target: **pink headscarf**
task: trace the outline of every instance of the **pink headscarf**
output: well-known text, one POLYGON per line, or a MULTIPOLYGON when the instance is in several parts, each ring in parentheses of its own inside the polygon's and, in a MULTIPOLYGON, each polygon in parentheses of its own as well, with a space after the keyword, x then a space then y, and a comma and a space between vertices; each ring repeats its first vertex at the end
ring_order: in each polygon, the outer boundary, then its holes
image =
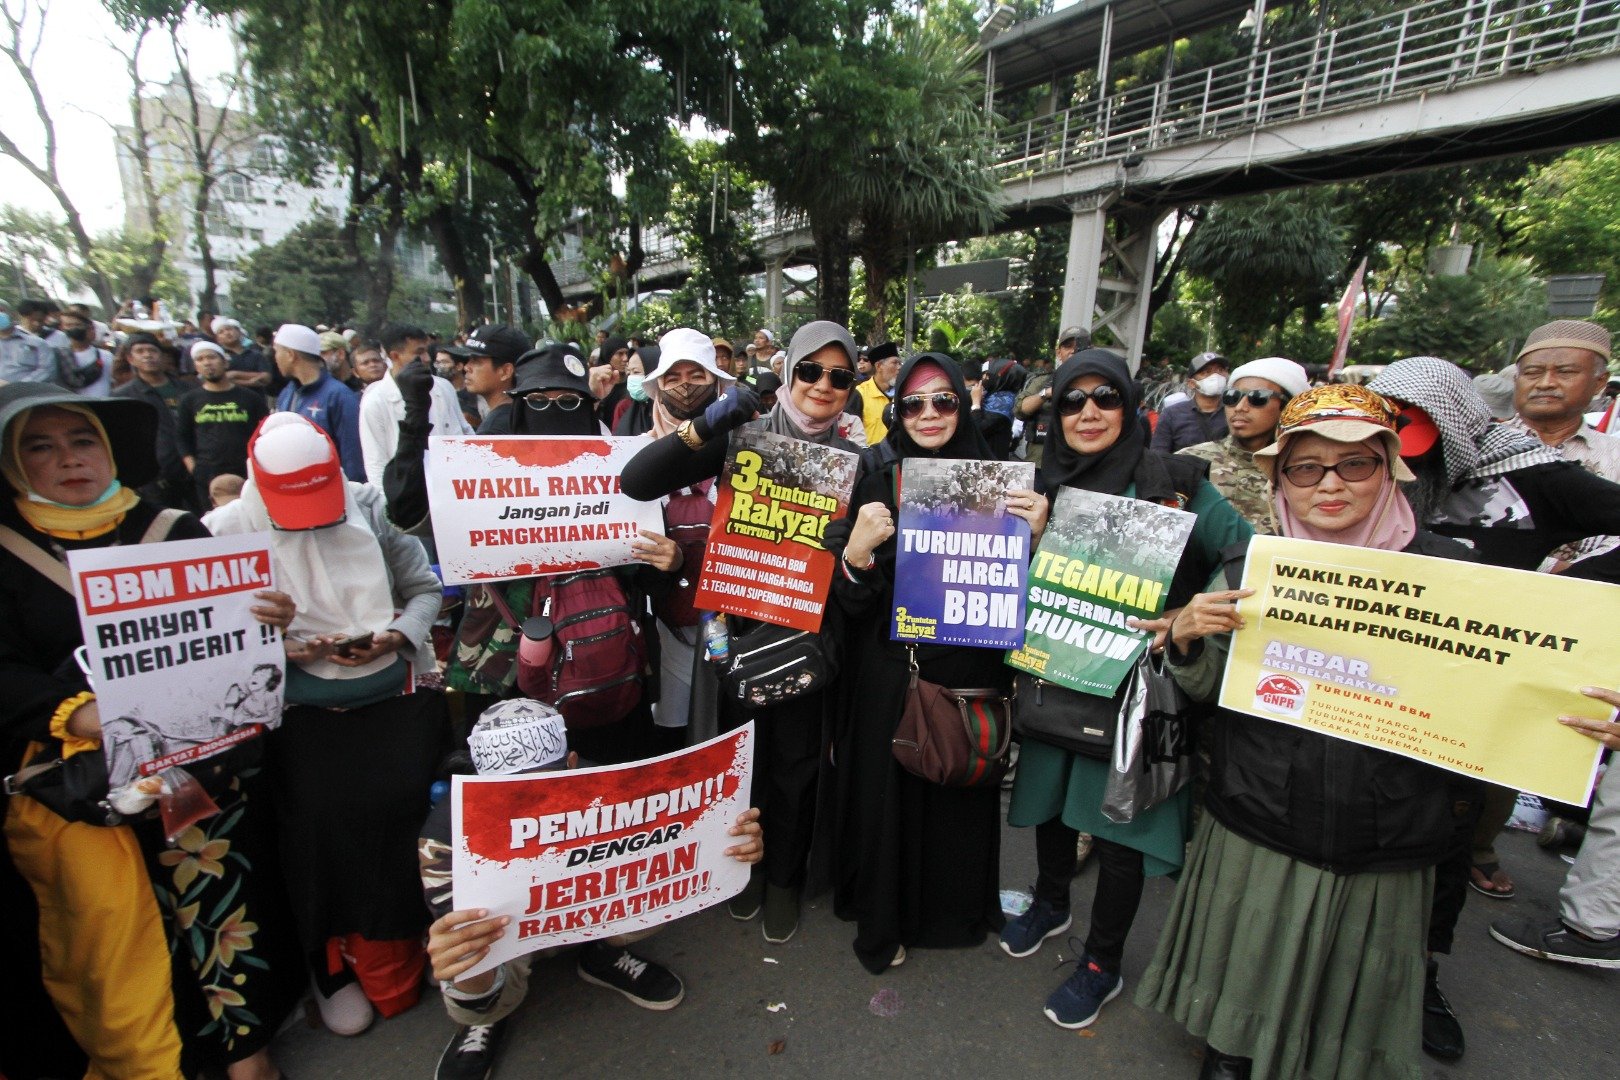
POLYGON ((1401 551, 1412 541, 1417 528, 1413 511, 1394 477, 1388 441, 1375 434, 1358 445, 1385 462, 1378 502, 1366 519, 1352 528, 1335 532, 1317 529, 1298 520, 1291 511, 1282 486, 1289 483, 1280 471, 1287 465, 1291 450, 1299 441, 1291 436, 1302 432, 1296 431, 1282 435, 1283 444, 1277 456, 1272 499, 1281 535, 1321 542, 1394 551, 1401 551))
POLYGON ((936 360, 920 359, 912 369, 905 382, 905 386, 900 387, 896 395, 896 400, 914 391, 920 386, 929 380, 937 376, 949 376, 936 360))

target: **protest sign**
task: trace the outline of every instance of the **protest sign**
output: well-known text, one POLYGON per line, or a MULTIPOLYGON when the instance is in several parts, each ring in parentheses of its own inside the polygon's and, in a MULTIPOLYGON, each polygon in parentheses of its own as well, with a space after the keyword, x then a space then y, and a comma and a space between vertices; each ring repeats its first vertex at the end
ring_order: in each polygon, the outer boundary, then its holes
POLYGON ((694 606, 704 610, 719 611, 812 632, 820 628, 835 561, 822 542, 827 523, 846 515, 858 459, 857 454, 747 427, 732 433, 694 606))
POLYGON ((434 536, 444 580, 452 584, 507 580, 632 563, 632 545, 641 530, 663 531, 660 505, 635 501, 622 493, 619 478, 626 463, 648 444, 642 437, 585 438, 540 436, 465 437, 432 437, 428 452, 428 488, 434 536))
POLYGON ((1600 746, 1555 721, 1560 714, 1607 718, 1609 709, 1578 692, 1595 681, 1609 686, 1620 665, 1620 638, 1612 630, 1620 586, 1401 553, 1257 535, 1250 546, 1242 585, 1257 592, 1238 606, 1246 626, 1234 634, 1220 694, 1221 706, 1389 751, 1497 784, 1578 805, 1587 802, 1600 746))
POLYGON ((890 632, 891 640, 941 645, 1011 648, 1023 642, 1024 582, 1031 536, 1028 521, 1006 511, 1006 492, 1034 488, 1034 463, 912 459, 900 467, 894 601, 890 632))
POLYGON ((278 629, 259 623, 251 614, 255 591, 272 588, 269 538, 263 533, 73 551, 68 554, 84 641, 88 679, 96 695, 111 789, 116 790, 140 777, 216 754, 281 723, 285 655, 278 629))
POLYGON ((1006 658, 1009 666, 1077 691, 1112 697, 1149 642, 1150 635, 1129 627, 1126 618, 1152 619, 1163 612, 1170 584, 1196 518, 1190 513, 1141 500, 1069 488, 1060 489, 1030 570, 1024 645, 1006 658))
POLYGON ((470 976, 534 950, 593 940, 661 925, 736 895, 748 883, 749 867, 723 853, 740 840, 727 832, 749 804, 755 727, 753 723, 687 750, 636 764, 509 776, 455 777, 452 789, 452 879, 456 909, 481 908, 512 919, 487 957, 466 974, 470 976))

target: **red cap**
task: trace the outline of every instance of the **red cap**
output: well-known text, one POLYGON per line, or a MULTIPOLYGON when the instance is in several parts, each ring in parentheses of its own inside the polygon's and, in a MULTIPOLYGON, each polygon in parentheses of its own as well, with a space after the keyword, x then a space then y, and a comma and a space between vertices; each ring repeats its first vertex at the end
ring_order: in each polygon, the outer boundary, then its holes
POLYGON ((250 475, 275 527, 288 531, 314 529, 343 521, 345 514, 346 487, 337 450, 326 432, 297 413, 274 413, 262 422, 248 445, 250 475))
POLYGON ((1440 433, 1432 418, 1421 408, 1410 404, 1401 406, 1397 423, 1402 458, 1417 458, 1427 453, 1439 439, 1440 433))

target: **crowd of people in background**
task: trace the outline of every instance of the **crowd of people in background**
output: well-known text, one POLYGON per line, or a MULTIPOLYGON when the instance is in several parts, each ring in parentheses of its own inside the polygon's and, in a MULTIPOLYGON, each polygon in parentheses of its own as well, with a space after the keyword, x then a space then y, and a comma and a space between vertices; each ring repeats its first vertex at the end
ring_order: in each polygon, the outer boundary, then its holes
MULTIPOLYGON (((1201 705, 1196 783, 1124 825, 1100 813, 1106 762, 1026 737, 1004 792, 937 786, 899 768, 889 749, 910 678, 1011 691, 1015 678, 997 651, 891 642, 899 473, 910 460, 1034 461, 1037 481, 1003 500, 1039 540, 1056 494, 1070 488, 1176 506, 1197 516, 1161 619, 1142 624, 1189 698, 1215 701, 1239 597, 1230 569, 1253 535, 1280 535, 1620 583, 1620 437, 1608 331, 1567 319, 1537 328, 1507 367, 1472 378, 1450 359, 1408 357, 1355 386, 1281 356, 1236 363, 1206 350, 1150 383, 1078 325, 1061 329, 1049 357, 960 357, 856 340, 833 321, 732 339, 687 327, 573 343, 485 324, 446 339, 417 325, 256 327, 206 312, 177 322, 152 301, 132 302, 103 324, 84 306, 29 299, 0 306, 0 470, 14 498, 0 506, 0 753, 10 774, 48 746, 95 747, 102 719, 72 653, 82 642, 73 603, 50 567, 72 550, 212 535, 268 533, 279 574, 256 616, 287 634, 286 711, 280 728, 228 757, 214 795, 223 813, 169 843, 150 819, 108 828, 63 820, 25 794, 9 795, 0 874, 17 1023, 5 1049, 20 1074, 274 1080, 273 1036, 306 993, 332 1033, 352 1036, 415 1005, 430 971, 457 1029, 435 1067, 443 1080, 490 1075, 537 956, 466 977, 506 924, 451 901, 449 811, 429 793, 449 773, 530 771, 639 761, 755 723, 753 807, 731 829, 751 881, 726 907, 776 945, 798 934, 804 899, 829 892, 859 965, 876 977, 927 950, 997 943, 1008 958, 1029 958, 1076 925, 1070 885, 1088 859, 1099 866, 1076 964, 1038 1004, 1060 1028, 1087 1028, 1124 989, 1122 965, 1148 877, 1179 881, 1135 1003, 1168 1014, 1206 1042, 1201 1077, 1418 1077, 1423 1052, 1447 1061, 1465 1054, 1464 1026, 1439 985, 1440 956, 1485 944, 1453 940, 1465 899, 1513 897, 1517 885, 1494 848, 1517 794, 1394 755, 1201 705), (435 435, 607 435, 644 441, 620 479, 630 497, 662 504, 665 518, 602 583, 646 647, 633 704, 607 722, 580 729, 517 689, 518 625, 547 583, 539 577, 446 591, 435 572, 424 452, 435 435), (722 698, 692 598, 727 449, 750 430, 861 455, 848 515, 826 537, 839 562, 816 645, 838 675, 816 691, 765 705, 722 698), (1035 886, 1027 911, 1003 912, 999 860, 1004 825, 1034 830, 1035 886), (480 742, 517 728, 547 751, 494 766, 480 742)), ((1554 920, 1496 920, 1493 938, 1527 956, 1620 969, 1620 769, 1607 769, 1589 808, 1551 806, 1543 843, 1576 851, 1554 920)), ((685 986, 640 934, 574 949, 579 978, 654 1011, 677 1007, 685 986)), ((1578 721, 1570 726, 1620 750, 1620 722, 1578 721)), ((1620 707, 1613 672, 1592 671, 1590 697, 1620 707)))

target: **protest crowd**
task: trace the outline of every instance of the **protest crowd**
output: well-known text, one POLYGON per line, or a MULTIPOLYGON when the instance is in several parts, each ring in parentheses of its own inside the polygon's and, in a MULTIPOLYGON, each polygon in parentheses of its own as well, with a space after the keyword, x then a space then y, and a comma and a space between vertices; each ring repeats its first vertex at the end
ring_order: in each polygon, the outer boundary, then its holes
MULTIPOLYGON (((1483 565, 1580 580, 1611 619, 1620 572, 1620 444, 1608 332, 1592 322, 1553 321, 1530 333, 1509 369, 1475 379, 1444 357, 1407 357, 1358 386, 1278 356, 1235 365, 1214 351, 1183 361, 1184 385, 1152 408, 1126 360, 1072 326, 1038 359, 975 358, 868 345, 828 320, 733 342, 690 327, 578 345, 484 324, 446 341, 416 326, 247 328, 229 318, 95 320, 87 308, 28 299, 0 308, 0 590, 5 832, 0 878, 11 994, 7 1034, 40 1076, 274 1079, 274 1036, 306 999, 333 1036, 352 1036, 435 997, 455 1024, 436 1077, 492 1076, 539 957, 565 954, 581 979, 651 1011, 678 1007, 686 991, 648 927, 480 964, 513 928, 513 916, 457 901, 452 777, 519 777, 649 761, 753 725, 752 786, 725 827, 746 883, 723 903, 778 945, 797 934, 804 901, 828 894, 859 966, 874 977, 942 948, 995 947, 1022 964, 1074 933, 1079 959, 1064 973, 1029 964, 1029 1006, 1063 1029, 1085 1029, 1107 1008, 1160 1010, 1205 1042, 1200 1077, 1418 1078, 1424 1058, 1463 1058, 1466 1024, 1440 987, 1452 951, 1508 949, 1549 962, 1620 969, 1620 768, 1597 769, 1590 799, 1542 803, 1476 777, 1222 704, 1249 546, 1268 536, 1483 565), (995 550, 1035 587, 1042 538, 1065 539, 1067 505, 1182 511, 1156 603, 1111 624, 1149 688, 1176 701, 1178 783, 1114 815, 1114 750, 1140 692, 1133 678, 1087 693, 1005 661, 1007 649, 907 639, 894 630, 913 601, 907 493, 936 465, 1011 466, 971 501, 1012 540, 995 550), (244 667, 224 699, 234 720, 262 731, 185 768, 208 812, 174 824, 171 788, 109 785, 103 740, 138 740, 140 719, 100 711, 68 556, 206 537, 259 539, 270 553, 274 586, 252 592, 252 615, 284 663, 244 667), (517 570, 450 581, 449 527, 477 484, 444 496, 439 450, 459 438, 548 436, 595 443, 634 439, 610 484, 581 481, 569 515, 583 522, 609 494, 653 506, 614 564, 541 574, 499 537, 566 535, 516 495, 482 553, 517 570), (738 472, 750 475, 760 532, 813 526, 831 578, 802 600, 813 630, 717 610, 703 566, 722 555, 715 511, 737 515, 738 472), (1515 895, 1495 838, 1523 804, 1546 811, 1541 840, 1575 854, 1552 920, 1496 919, 1488 942, 1454 938, 1465 901, 1515 895), (985 736, 952 771, 901 754, 931 707, 985 736), (1034 891, 1021 911, 1004 910, 1000 845, 1005 827, 1034 829, 1034 891), (1165 925, 1133 927, 1148 878, 1177 880, 1165 925), (1121 968, 1127 948, 1152 959, 1129 1000, 1121 968), (1076 906, 1071 883, 1087 860, 1098 867, 1088 904, 1076 906)), ((1515 721, 1620 750, 1615 670, 1584 672, 1585 717, 1553 707, 1515 721)))

